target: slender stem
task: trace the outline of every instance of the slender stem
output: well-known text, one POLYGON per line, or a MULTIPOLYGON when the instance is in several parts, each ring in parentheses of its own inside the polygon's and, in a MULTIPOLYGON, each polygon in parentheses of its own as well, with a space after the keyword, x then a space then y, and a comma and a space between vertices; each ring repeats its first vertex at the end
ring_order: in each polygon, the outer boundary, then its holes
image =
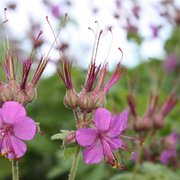
POLYGON ((137 146, 138 150, 138 155, 134 169, 133 174, 133 180, 136 180, 137 179, 136 174, 137 176, 137 171, 139 170, 141 157, 142 155, 142 143, 140 143, 142 142, 138 143, 138 148, 137 146))
POLYGON ((16 160, 12 160, 12 180, 19 180, 19 172, 18 161, 16 160))
POLYGON ((72 165, 69 176, 68 180, 74 180, 77 168, 79 159, 80 152, 80 148, 79 146, 76 153, 75 153, 72 165))
POLYGON ((77 109, 73 109, 74 116, 76 120, 76 123, 79 119, 79 117, 77 109))

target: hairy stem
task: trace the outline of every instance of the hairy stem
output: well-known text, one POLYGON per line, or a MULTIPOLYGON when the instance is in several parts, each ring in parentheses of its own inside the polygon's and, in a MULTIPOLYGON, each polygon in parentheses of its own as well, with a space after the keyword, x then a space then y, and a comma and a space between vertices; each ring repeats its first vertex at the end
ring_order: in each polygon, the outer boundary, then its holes
POLYGON ((78 147, 77 151, 74 156, 72 165, 69 176, 68 180, 74 180, 77 168, 79 159, 80 151, 80 147, 78 147))
POLYGON ((19 170, 18 161, 16 160, 12 160, 12 180, 19 180, 19 170))

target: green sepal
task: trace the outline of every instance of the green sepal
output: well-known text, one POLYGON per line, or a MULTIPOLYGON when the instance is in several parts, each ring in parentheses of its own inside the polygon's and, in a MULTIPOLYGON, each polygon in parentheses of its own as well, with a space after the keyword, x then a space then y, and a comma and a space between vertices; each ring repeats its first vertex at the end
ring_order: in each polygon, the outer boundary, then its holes
POLYGON ((60 133, 54 134, 55 135, 51 136, 51 140, 60 140, 58 139, 64 140, 70 131, 68 130, 60 130, 60 133))

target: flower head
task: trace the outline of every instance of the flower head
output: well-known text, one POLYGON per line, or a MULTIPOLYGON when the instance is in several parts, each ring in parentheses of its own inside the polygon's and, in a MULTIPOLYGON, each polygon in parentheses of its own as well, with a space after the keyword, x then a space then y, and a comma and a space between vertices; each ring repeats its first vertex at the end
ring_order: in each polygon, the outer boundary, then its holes
POLYGON ((85 163, 90 164, 99 163, 102 159, 104 156, 105 161, 110 164, 114 166, 117 166, 118 164, 117 160, 113 152, 114 150, 119 149, 123 149, 124 148, 124 144, 122 140, 121 141, 120 136, 126 128, 127 126, 128 115, 126 110, 121 113, 122 114, 112 116, 110 112, 104 108, 98 108, 95 113, 94 122, 96 127, 92 128, 83 128, 76 131, 76 139, 79 145, 85 147, 83 154, 85 163))
POLYGON ((30 140, 35 136, 36 132, 36 125, 35 123, 30 117, 26 116, 26 111, 24 107, 20 104, 14 101, 9 101, 5 103, 4 103, 2 107, 1 109, 0 107, 0 155, 12 159, 18 159, 22 157, 25 153, 27 149, 26 144, 22 141, 26 140, 30 140))
POLYGON ((179 135, 175 132, 174 132, 168 136, 165 139, 164 137, 163 143, 164 151, 161 153, 160 158, 160 162, 164 164, 168 164, 170 161, 170 160, 174 159, 175 160, 177 159, 177 155, 176 146, 178 141, 179 135))

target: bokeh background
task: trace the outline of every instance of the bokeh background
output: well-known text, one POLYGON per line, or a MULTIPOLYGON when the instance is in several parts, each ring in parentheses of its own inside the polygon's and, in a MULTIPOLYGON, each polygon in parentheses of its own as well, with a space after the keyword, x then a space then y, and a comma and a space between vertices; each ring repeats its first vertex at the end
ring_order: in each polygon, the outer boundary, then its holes
MULTIPOLYGON (((59 43, 59 47, 55 46, 50 53, 50 61, 37 88, 38 95, 35 101, 27 106, 28 114, 36 121, 40 123, 42 133, 36 135, 35 139, 27 143, 28 150, 25 156, 19 161, 20 169, 20 176, 22 180, 43 179, 67 179, 72 160, 72 157, 64 159, 62 145, 62 141, 52 141, 49 137, 63 129, 75 129, 75 123, 72 112, 64 107, 63 100, 65 93, 65 88, 60 78, 56 72, 56 67, 59 60, 59 49, 64 52, 69 59, 72 60, 74 65, 72 75, 75 88, 79 91, 84 83, 92 51, 94 40, 94 34, 87 28, 90 27, 95 31, 97 30, 97 20, 99 29, 104 30, 100 43, 96 62, 101 63, 105 60, 109 62, 109 78, 115 66, 121 58, 121 54, 118 50, 119 46, 123 52, 123 59, 122 64, 128 68, 127 72, 123 77, 110 91, 107 96, 107 103, 106 107, 114 113, 117 113, 128 107, 127 96, 132 93, 134 95, 138 114, 141 116, 147 108, 150 94, 154 89, 159 95, 159 105, 162 105, 174 87, 177 86, 176 94, 178 98, 180 93, 179 89, 180 51, 180 3, 176 0, 99 0, 95 1, 89 0, 82 1, 74 0, 51 0, 37 1, 33 0, 29 1, 17 0, 5 1, 1 0, 0 5, 1 33, 0 50, 1 64, 4 60, 4 46, 7 42, 7 36, 10 48, 18 58, 19 62, 19 69, 21 72, 21 64, 29 55, 33 47, 36 48, 35 57, 37 60, 42 56, 46 56, 54 40, 53 34, 46 20, 46 15, 56 33, 61 32, 58 38, 59 43), (37 36, 41 29, 43 34, 38 42, 34 43, 37 36), (63 27, 62 27, 64 15, 67 11, 68 17, 63 27), (108 29, 112 26, 112 34, 108 29), (9 20, 4 24, 2 23, 6 20, 9 20), (7 11, 3 10, 7 7, 7 11)), ((94 179, 101 180, 132 179, 135 163, 130 160, 133 153, 137 148, 130 142, 130 152, 124 154, 124 163, 128 168, 125 170, 114 169, 107 165, 103 162, 97 165, 85 165, 81 157, 78 168, 76 179, 84 179, 89 180, 94 179)), ((138 173, 138 179, 176 180, 180 178, 180 173, 179 168, 172 163, 166 166, 157 161, 144 161, 138 173)), ((175 131, 180 133, 180 106, 178 102, 177 104, 168 115, 166 119, 164 128, 159 131, 154 140, 160 145, 163 138, 175 131)), ((5 180, 11 179, 11 162, 1 156, 0 161, 0 179, 5 180)), ((137 137, 132 127, 132 120, 130 116, 128 129, 125 134, 129 136, 137 137)), ((6 79, 1 69, 0 74, 0 80, 6 79)), ((178 154, 180 150, 180 145, 178 142, 177 147, 178 154)), ((144 145, 148 147, 148 142, 144 145)), ((179 156, 177 158, 179 162, 179 156)))

